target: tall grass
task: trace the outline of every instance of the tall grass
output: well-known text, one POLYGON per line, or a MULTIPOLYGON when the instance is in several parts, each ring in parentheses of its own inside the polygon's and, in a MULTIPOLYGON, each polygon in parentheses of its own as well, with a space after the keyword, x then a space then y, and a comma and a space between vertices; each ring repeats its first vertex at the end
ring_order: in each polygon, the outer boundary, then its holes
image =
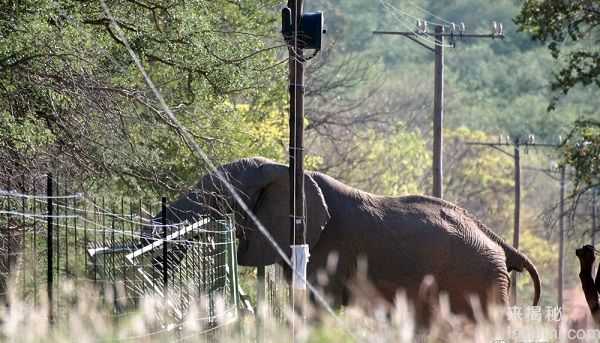
MULTIPOLYGON (((144 297, 133 312, 115 313, 112 301, 106 301, 112 294, 102 294, 93 288, 77 287, 71 283, 65 283, 61 290, 62 305, 56 315, 54 324, 49 322, 47 300, 35 306, 25 299, 19 298, 13 286, 0 310, 0 339, 6 342, 177 342, 255 342, 258 334, 263 342, 363 342, 476 342, 489 343, 512 342, 570 342, 566 323, 561 326, 553 322, 517 320, 508 320, 504 309, 494 309, 488 317, 475 310, 476 322, 451 314, 445 297, 440 298, 440 306, 435 319, 427 330, 419 329, 414 320, 414 313, 406 298, 400 296, 392 308, 387 310, 354 306, 346 307, 337 313, 337 318, 321 312, 318 319, 302 319, 292 310, 285 311, 287 320, 275 320, 266 308, 261 310, 264 317, 260 331, 256 331, 256 321, 253 314, 239 315, 236 320, 223 319, 224 302, 216 302, 216 317, 221 319, 207 325, 207 299, 201 296, 192 304, 186 318, 176 326, 165 306, 164 299, 156 297, 144 297)), ((598 338, 592 339, 593 331, 587 331, 585 340, 574 340, 581 342, 599 342, 598 338)), ((570 336, 577 336, 573 330, 570 336)))

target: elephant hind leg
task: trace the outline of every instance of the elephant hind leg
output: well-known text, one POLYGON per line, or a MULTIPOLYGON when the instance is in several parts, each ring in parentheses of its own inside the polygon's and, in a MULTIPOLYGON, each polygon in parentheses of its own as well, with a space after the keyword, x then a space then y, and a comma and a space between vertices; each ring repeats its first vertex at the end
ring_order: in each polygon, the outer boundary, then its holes
POLYGON ((510 279, 510 275, 507 269, 503 266, 494 271, 495 276, 490 287, 489 295, 487 303, 495 305, 506 306, 509 304, 510 279))
POLYGON ((466 288, 463 282, 459 285, 454 284, 453 287, 448 289, 448 293, 452 312, 458 314, 466 316, 469 319, 475 321, 482 319, 486 319, 490 317, 490 310, 499 307, 504 307, 508 305, 508 294, 510 281, 509 275, 505 268, 501 269, 495 268, 487 273, 483 273, 478 276, 482 277, 469 282, 472 287, 466 288))
POLYGON ((435 278, 431 275, 426 275, 423 279, 419 288, 415 305, 417 323, 422 327, 428 328, 435 319, 439 311, 439 288, 435 278))
POLYGON ((506 268, 503 264, 498 265, 493 264, 488 271, 481 274, 481 280, 474 282, 478 286, 473 291, 468 300, 470 309, 469 318, 473 320, 485 319, 489 319, 492 314, 491 312, 499 309, 504 310, 509 304, 510 276, 506 268))
POLYGON ((509 304, 510 276, 506 268, 502 268, 497 274, 493 282, 490 286, 486 299, 482 303, 483 315, 489 318, 490 312, 496 308, 505 309, 509 304))

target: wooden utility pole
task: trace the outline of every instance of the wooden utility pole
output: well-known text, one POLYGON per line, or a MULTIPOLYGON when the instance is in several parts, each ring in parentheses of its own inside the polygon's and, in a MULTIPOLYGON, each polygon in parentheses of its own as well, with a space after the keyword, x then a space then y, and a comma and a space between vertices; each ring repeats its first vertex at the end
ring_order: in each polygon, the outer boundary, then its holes
MULTIPOLYGON (((494 31, 490 34, 468 34, 464 32, 464 23, 457 30, 456 26, 453 22, 451 25, 435 25, 435 30, 433 34, 427 32, 426 24, 418 28, 414 31, 407 32, 387 31, 373 31, 373 34, 380 35, 399 35, 407 38, 415 42, 435 54, 434 77, 434 99, 433 122, 433 157, 432 168, 433 180, 432 195, 439 198, 443 198, 443 131, 444 109, 444 49, 446 40, 455 47, 456 39, 471 38, 504 38, 503 32, 501 23, 499 26, 494 23, 494 31), (433 36, 435 45, 433 48, 420 39, 426 39, 433 36), (445 31, 447 27, 449 31, 445 31)), ((423 22, 419 21, 418 25, 423 22)))
POLYGON ((595 246, 595 236, 597 229, 598 231, 597 224, 597 198, 599 189, 595 187, 592 191, 592 221, 591 236, 592 246, 596 247, 595 246))
MULTIPOLYGON (((539 144, 534 142, 534 138, 530 135, 527 140, 520 140, 518 138, 511 142, 510 141, 494 143, 486 142, 465 142, 466 145, 484 146, 492 148, 501 152, 513 159, 514 167, 514 216, 513 239, 513 247, 517 250, 519 249, 520 233, 520 220, 521 198, 521 162, 520 149, 522 146, 543 147, 556 147, 556 145, 548 144, 539 144), (501 148, 503 146, 513 146, 513 154, 506 151, 501 148)), ((517 292, 516 288, 517 282, 517 273, 513 270, 511 277, 511 284, 510 288, 511 292, 511 303, 516 306, 517 303, 517 292)))
POLYGON ((443 105, 444 93, 444 35, 444 26, 435 26, 435 57, 434 98, 433 131, 433 189, 432 193, 434 197, 443 198, 443 130, 444 104, 443 105))
MULTIPOLYGON (((559 258, 557 272, 558 275, 557 280, 557 304, 559 307, 563 305, 564 295, 564 262, 565 250, 564 246, 565 238, 565 225, 564 221, 565 209, 566 173, 565 167, 561 166, 558 171, 554 169, 527 168, 527 169, 545 173, 549 177, 559 182, 560 188, 559 210, 559 214, 558 218, 559 222, 559 258), (559 177, 554 176, 556 173, 560 174, 559 177)), ((554 145, 548 144, 544 146, 557 148, 561 145, 554 145)), ((593 231, 592 233, 592 241, 594 240, 593 231)))
MULTIPOLYGON (((517 250, 519 249, 520 237, 520 221, 521 199, 521 170, 520 151, 519 140, 517 139, 514 143, 514 151, 513 155, 514 165, 514 219, 513 242, 513 247, 517 250)), ((517 272, 513 270, 511 278, 511 297, 513 304, 517 305, 517 272)))
POLYGON ((558 305, 560 308, 563 304, 564 270, 564 238, 565 232, 564 221, 565 207, 564 209, 565 191, 565 167, 561 165, 560 170, 560 186, 559 225, 559 259, 557 288, 558 288, 558 305))

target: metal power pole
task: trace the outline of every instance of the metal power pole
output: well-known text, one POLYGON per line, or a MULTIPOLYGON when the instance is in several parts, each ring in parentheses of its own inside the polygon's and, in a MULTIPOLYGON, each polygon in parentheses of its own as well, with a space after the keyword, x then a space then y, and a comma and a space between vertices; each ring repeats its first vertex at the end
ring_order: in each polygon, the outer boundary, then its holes
POLYGON ((564 266, 564 236, 565 232, 564 223, 564 217, 565 211, 564 207, 565 193, 565 167, 561 165, 560 170, 560 186, 559 225, 559 255, 558 278, 558 305, 560 308, 563 304, 563 288, 564 266))
POLYGON ((436 40, 435 53, 434 107, 433 120, 433 188, 432 193, 434 197, 442 198, 443 196, 443 144, 443 126, 444 106, 443 102, 444 96, 444 35, 444 26, 435 26, 435 42, 436 40))
MULTIPOLYGON (((447 37, 452 46, 455 46, 456 39, 471 38, 504 38, 503 32, 501 23, 499 26, 494 23, 494 31, 490 34, 469 34, 464 32, 464 23, 457 29, 455 24, 449 25, 435 25, 435 30, 433 34, 427 32, 426 24, 422 26, 417 27, 417 30, 408 32, 386 31, 373 31, 373 34, 380 35, 397 35, 405 37, 415 42, 428 50, 433 52, 435 56, 434 77, 434 99, 433 122, 433 157, 432 168, 433 180, 432 195, 439 198, 443 198, 443 130, 444 108, 444 48, 447 37), (434 48, 423 42, 422 39, 427 39, 433 36, 435 44, 434 48), (449 29, 448 33, 445 28, 449 29)), ((426 22, 419 21, 419 25, 426 22)))
POLYGON ((290 192, 289 196, 290 240, 292 279, 292 285, 290 295, 291 304, 295 304, 295 298, 303 309, 306 300, 307 292, 307 286, 306 279, 309 254, 309 247, 306 243, 306 224, 304 178, 304 148, 303 144, 304 132, 304 63, 317 55, 322 47, 322 36, 325 32, 323 24, 324 20, 322 12, 303 13, 303 0, 288 0, 287 7, 282 8, 282 33, 287 44, 289 55, 289 89, 290 97, 289 120, 289 184, 290 192), (305 59, 304 55, 304 49, 315 51, 312 55, 305 59), (299 290, 297 297, 294 292, 295 289, 299 290))
MULTIPOLYGON (((304 184, 304 155, 303 151, 304 121, 304 66, 302 61, 303 55, 303 49, 299 48, 297 45, 290 45, 289 64, 289 91, 290 95, 289 124, 290 129, 289 144, 290 216, 290 241, 292 245, 305 243, 304 184)), ((299 28, 300 20, 303 10, 303 0, 288 0, 288 6, 292 12, 293 28, 293 43, 297 42, 299 38, 299 28)))
MULTIPOLYGON (((518 140, 514 144, 514 152, 513 156, 514 160, 514 202, 515 200, 514 209, 514 219, 513 242, 513 247, 517 250, 519 249, 520 233, 521 187, 521 175, 520 150, 518 140)), ((511 295, 512 303, 516 305, 517 303, 517 272, 513 270, 511 278, 511 295)))

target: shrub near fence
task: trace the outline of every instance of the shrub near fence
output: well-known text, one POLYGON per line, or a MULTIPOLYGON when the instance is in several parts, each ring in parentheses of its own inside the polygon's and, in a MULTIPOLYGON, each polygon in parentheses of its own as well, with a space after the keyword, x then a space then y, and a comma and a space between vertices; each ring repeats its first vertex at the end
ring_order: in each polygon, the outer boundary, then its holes
POLYGON ((204 294, 207 316, 200 318, 203 328, 237 319, 239 302, 237 264, 235 249, 235 227, 232 215, 219 218, 201 218, 193 223, 167 224, 151 218, 151 213, 157 213, 166 202, 150 204, 123 198, 118 199, 94 198, 82 193, 75 193, 49 177, 45 180, 40 176, 18 186, 0 187, 0 294, 6 296, 8 279, 12 279, 20 297, 35 304, 40 303, 40 294, 47 294, 50 304, 50 316, 59 321, 65 300, 61 298, 60 288, 67 281, 79 286, 94 286, 103 290, 102 294, 113 294, 104 300, 113 306, 115 314, 121 315, 135 308, 144 295, 160 296, 164 299, 167 316, 160 319, 176 325, 184 319, 192 303, 204 294), (142 236, 142 229, 150 226, 156 234, 150 237, 142 236), (217 299, 223 303, 223 309, 217 311, 217 299))

